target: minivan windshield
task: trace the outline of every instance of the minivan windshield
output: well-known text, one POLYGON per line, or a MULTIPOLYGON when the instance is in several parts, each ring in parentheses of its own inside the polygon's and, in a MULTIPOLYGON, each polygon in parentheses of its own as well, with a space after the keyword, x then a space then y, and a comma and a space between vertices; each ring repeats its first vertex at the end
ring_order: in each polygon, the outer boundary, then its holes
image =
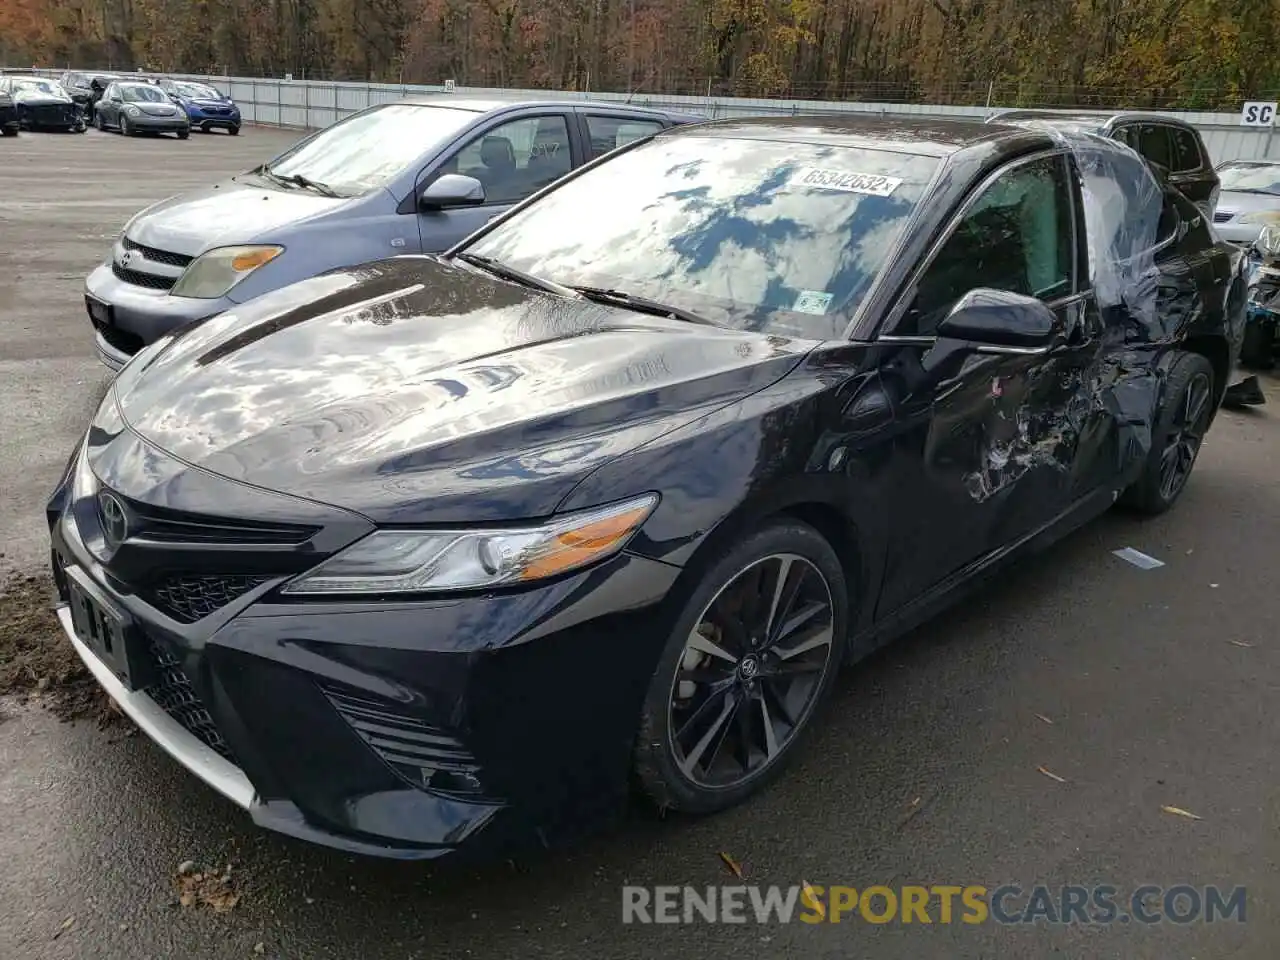
POLYGON ((1229 191, 1268 194, 1280 197, 1280 164, 1263 163, 1228 163, 1219 168, 1218 172, 1222 191, 1229 191))
POLYGON ((925 191, 940 161, 934 158, 885 150, 696 136, 658 137, 570 180, 467 246, 466 251, 563 285, 601 288, 678 307, 720 325, 810 339, 841 337, 925 191))
POLYGON ((278 178, 299 178, 324 184, 334 192, 345 196, 356 196, 382 187, 436 143, 454 135, 479 116, 476 112, 453 108, 413 104, 387 104, 373 107, 350 117, 301 142, 265 166, 262 171, 278 178))

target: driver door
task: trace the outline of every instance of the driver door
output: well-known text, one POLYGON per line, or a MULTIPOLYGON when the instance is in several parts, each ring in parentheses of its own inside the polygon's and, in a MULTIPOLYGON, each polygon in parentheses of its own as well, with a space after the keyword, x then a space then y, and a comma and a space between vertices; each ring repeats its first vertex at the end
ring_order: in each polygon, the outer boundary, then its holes
POLYGON ((486 199, 483 204, 417 212, 422 253, 441 252, 462 240, 489 221, 566 173, 575 165, 568 113, 548 112, 502 122, 483 131, 444 160, 419 181, 418 195, 437 178, 446 174, 459 174, 475 178, 484 186, 486 199))
POLYGON ((1086 289, 1078 193, 1067 155, 1057 152, 1016 161, 987 180, 968 200, 944 237, 916 274, 904 296, 905 306, 880 340, 899 349, 895 358, 881 368, 899 419, 897 456, 904 460, 894 517, 904 534, 891 542, 879 615, 888 614, 987 555, 1026 536, 1066 510, 1074 495, 1072 477, 1078 439, 1091 403, 1088 372, 1100 348, 1099 319, 1086 289), (1059 329, 1053 346, 1045 348, 975 347, 937 336, 938 327, 957 302, 974 288, 990 288, 1037 297, 1055 312, 1059 329))
POLYGON ((107 86, 99 100, 95 105, 95 111, 100 114, 105 125, 115 127, 119 126, 119 118, 121 99, 120 89, 114 82, 107 86))

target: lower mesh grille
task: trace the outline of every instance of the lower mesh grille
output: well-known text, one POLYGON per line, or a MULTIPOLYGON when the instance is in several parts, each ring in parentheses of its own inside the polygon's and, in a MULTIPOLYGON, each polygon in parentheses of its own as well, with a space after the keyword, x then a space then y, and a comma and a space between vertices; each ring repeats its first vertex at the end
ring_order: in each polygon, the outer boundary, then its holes
POLYGON ((160 644, 153 640, 150 643, 150 651, 159 679, 143 691, 185 729, 228 761, 235 762, 233 755, 211 716, 175 657, 160 644))
POLYGON ((342 717, 371 748, 398 774, 415 787, 474 801, 498 803, 499 799, 486 792, 482 782, 482 770, 477 760, 454 734, 405 711, 400 705, 353 695, 325 687, 323 692, 342 717))
POLYGON ((169 577, 151 591, 150 602, 171 618, 183 623, 191 623, 210 615, 248 592, 269 581, 273 577, 260 575, 179 575, 169 577))

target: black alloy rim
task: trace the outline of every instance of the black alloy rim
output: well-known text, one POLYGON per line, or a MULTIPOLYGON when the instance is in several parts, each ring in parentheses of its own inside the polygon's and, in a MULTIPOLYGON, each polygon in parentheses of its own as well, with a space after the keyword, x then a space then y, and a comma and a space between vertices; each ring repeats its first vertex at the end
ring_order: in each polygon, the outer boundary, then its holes
POLYGON ((1205 434, 1210 410, 1211 385, 1207 374, 1198 373, 1188 383, 1161 456, 1161 497, 1167 501, 1173 499, 1185 485, 1191 473, 1205 434))
POLYGON ((706 789, 730 789, 758 777, 785 751, 810 716, 831 665, 834 642, 834 611, 830 585, 814 563, 796 554, 777 554, 755 561, 722 587, 700 615, 677 666, 669 697, 668 736, 678 767, 691 782, 706 789))

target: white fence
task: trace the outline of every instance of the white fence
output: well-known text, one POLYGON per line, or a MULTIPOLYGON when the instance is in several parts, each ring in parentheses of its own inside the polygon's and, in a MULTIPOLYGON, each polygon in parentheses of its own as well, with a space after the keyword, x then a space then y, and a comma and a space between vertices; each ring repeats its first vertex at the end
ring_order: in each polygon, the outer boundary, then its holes
MULTIPOLYGON (((593 93, 456 87, 451 94, 441 85, 411 85, 186 75, 180 78, 211 83, 229 93, 238 103, 245 121, 258 124, 306 129, 321 128, 370 105, 416 95, 492 96, 625 102, 697 114, 713 119, 766 115, 839 115, 859 113, 937 117, 965 117, 981 119, 1004 108, 994 103, 990 108, 978 107, 836 101, 783 100, 641 94, 593 93)), ((1260 159, 1280 154, 1280 145, 1273 146, 1272 127, 1241 126, 1240 115, 1227 113, 1155 111, 1190 122, 1201 131, 1214 163, 1235 159, 1260 159)))

